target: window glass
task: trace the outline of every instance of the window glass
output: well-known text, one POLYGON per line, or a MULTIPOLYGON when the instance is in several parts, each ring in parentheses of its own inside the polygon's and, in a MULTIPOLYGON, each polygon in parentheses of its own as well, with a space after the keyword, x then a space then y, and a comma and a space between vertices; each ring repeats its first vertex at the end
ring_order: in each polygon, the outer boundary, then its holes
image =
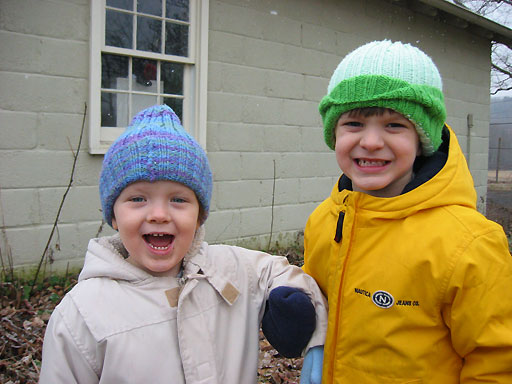
POLYGON ((185 21, 189 21, 189 0, 166 0, 166 13, 165 17, 177 20, 185 21))
POLYGON ((137 45, 136 49, 145 51, 156 52, 161 52, 161 34, 162 22, 159 20, 147 17, 141 16, 137 16, 137 45))
POLYGON ((188 25, 174 24, 176 23, 166 22, 165 39, 165 54, 168 54, 180 56, 188 56, 188 40, 189 36, 188 25))
POLYGON ((149 92, 157 93, 157 86, 156 82, 157 76, 157 61, 143 58, 133 58, 133 77, 135 81, 134 86, 134 90, 136 86, 138 91, 149 92))
POLYGON ((133 0, 107 0, 106 3, 107 7, 108 6, 129 10, 133 10, 133 0))
POLYGON ((162 63, 161 73, 161 77, 163 85, 163 92, 166 94, 184 95, 183 94, 184 65, 179 63, 162 63))
POLYGON ((128 79, 129 61, 129 57, 103 53, 102 58, 101 87, 104 88, 128 90, 128 79))
POLYGON ((154 105, 158 103, 158 100, 156 95, 154 96, 135 94, 132 97, 133 106, 132 104, 132 110, 134 114, 144 109, 154 105))
POLYGON ((164 104, 165 104, 172 108, 176 114, 180 119, 181 122, 183 122, 183 101, 182 99, 174 98, 164 98, 164 104))
POLYGON ((106 14, 105 44, 111 46, 132 49, 132 40, 133 30, 132 21, 133 17, 129 14, 107 9, 106 14))
POLYGON ((162 1, 160 0, 138 0, 137 3, 137 12, 149 14, 157 16, 162 16, 162 1))
POLYGON ((119 94, 117 93, 101 92, 101 126, 106 127, 125 127, 129 125, 128 101, 128 94, 119 94))

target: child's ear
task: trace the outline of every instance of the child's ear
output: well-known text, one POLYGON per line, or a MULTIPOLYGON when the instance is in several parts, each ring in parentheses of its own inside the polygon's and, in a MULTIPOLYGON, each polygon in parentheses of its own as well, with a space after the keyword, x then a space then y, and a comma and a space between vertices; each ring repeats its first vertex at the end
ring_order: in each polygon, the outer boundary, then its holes
POLYGON ((117 223, 114 217, 112 219, 112 228, 117 231, 118 229, 117 223))

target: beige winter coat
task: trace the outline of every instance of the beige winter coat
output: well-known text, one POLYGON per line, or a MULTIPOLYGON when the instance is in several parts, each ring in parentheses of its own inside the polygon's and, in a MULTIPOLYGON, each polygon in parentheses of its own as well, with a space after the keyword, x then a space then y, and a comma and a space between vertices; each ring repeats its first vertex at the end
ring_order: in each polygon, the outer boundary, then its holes
POLYGON ((91 240, 79 282, 65 297, 52 314, 45 336, 40 380, 41 384, 78 383, 153 383, 213 383, 234 384, 256 383, 259 345, 259 328, 268 295, 273 288, 284 285, 302 288, 311 297, 317 311, 317 328, 307 348, 324 343, 327 318, 325 302, 314 280, 302 272, 298 267, 290 266, 285 258, 232 246, 206 244, 201 236, 187 256, 182 278, 154 277, 128 263, 122 256, 124 250, 117 236, 91 240))

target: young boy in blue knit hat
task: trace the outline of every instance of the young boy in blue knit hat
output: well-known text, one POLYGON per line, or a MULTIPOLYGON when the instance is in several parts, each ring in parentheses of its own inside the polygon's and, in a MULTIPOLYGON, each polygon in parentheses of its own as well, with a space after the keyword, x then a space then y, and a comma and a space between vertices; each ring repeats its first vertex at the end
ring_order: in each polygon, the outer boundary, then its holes
MULTIPOLYGON (((476 211, 476 195, 472 178, 454 132, 445 122, 446 114, 440 75, 431 58, 412 45, 385 40, 371 42, 348 54, 335 70, 319 109, 323 120, 325 142, 335 153, 342 175, 329 196, 309 217, 305 231, 305 271, 314 277, 327 297, 329 306, 328 325, 323 364, 323 383, 427 383, 436 384, 489 382, 512 383, 512 262, 505 234, 499 225, 488 220, 476 211)), ((321 347, 311 350, 318 360, 322 359, 321 347)))
POLYGON ((168 106, 154 106, 139 113, 125 132, 112 145, 105 156, 100 178, 100 195, 105 221, 118 231, 117 235, 91 240, 78 284, 64 297, 51 316, 45 335, 40 383, 56 384, 61 383, 256 383, 258 359, 260 322, 267 338, 283 356, 295 357, 324 342, 327 317, 324 299, 314 280, 299 268, 288 264, 286 258, 226 245, 209 245, 205 242, 203 224, 208 216, 212 189, 212 176, 206 155, 200 146, 183 128, 174 112, 168 106))

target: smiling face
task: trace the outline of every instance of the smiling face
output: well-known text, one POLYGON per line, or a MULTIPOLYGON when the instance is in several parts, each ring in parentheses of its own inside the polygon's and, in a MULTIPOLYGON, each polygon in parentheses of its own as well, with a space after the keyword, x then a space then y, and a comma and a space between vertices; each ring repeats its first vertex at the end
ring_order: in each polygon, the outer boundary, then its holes
POLYGON ((152 182, 140 181, 129 185, 123 190, 115 202, 113 207, 114 217, 112 221, 113 228, 119 231, 122 242, 129 254, 127 261, 155 276, 166 275, 176 276, 179 271, 181 262, 192 244, 196 231, 200 224, 199 219, 200 206, 194 192, 189 188, 179 183, 171 181, 162 181, 152 182))
POLYGON ((421 152, 418 135, 413 123, 399 113, 387 109, 382 113, 373 113, 367 114, 348 111, 341 115, 335 128, 335 151, 338 164, 344 174, 351 179, 355 191, 363 192, 376 197, 391 197, 399 195, 407 183, 412 179, 413 165, 416 158, 421 152))

